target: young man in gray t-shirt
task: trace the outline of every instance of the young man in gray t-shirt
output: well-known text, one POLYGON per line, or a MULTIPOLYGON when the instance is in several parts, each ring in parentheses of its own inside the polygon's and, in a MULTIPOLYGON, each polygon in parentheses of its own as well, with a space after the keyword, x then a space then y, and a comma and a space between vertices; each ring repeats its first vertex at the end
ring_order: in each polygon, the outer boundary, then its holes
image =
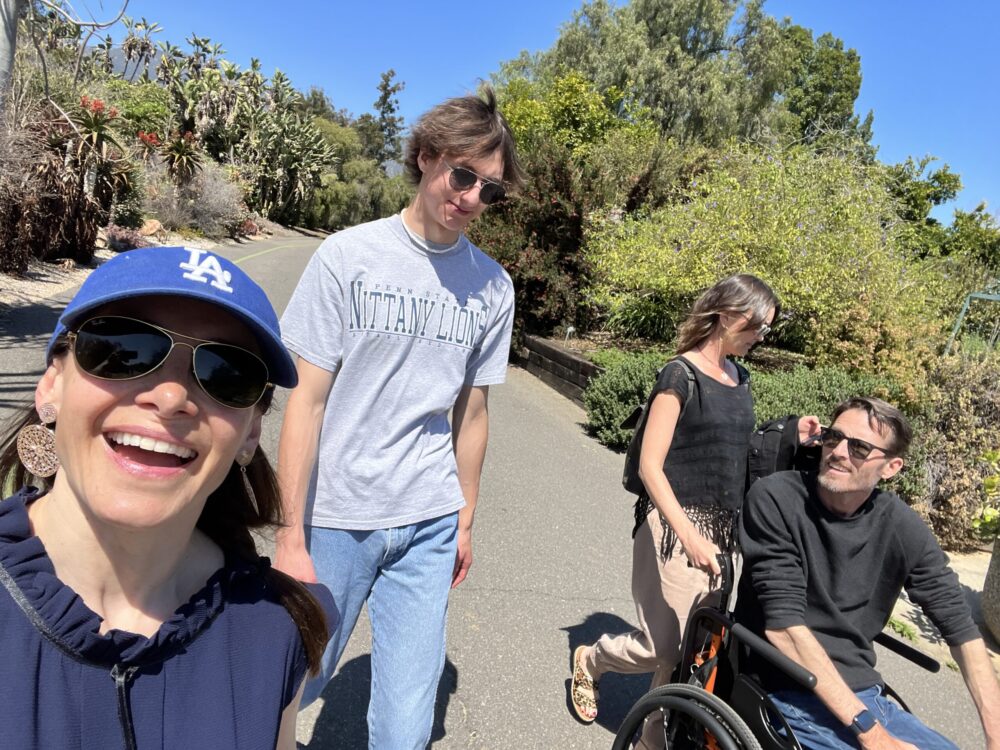
POLYGON ((333 673, 366 600, 373 637, 369 746, 381 750, 424 749, 430 740, 436 690, 445 660, 445 625, 448 591, 463 581, 472 562, 471 531, 488 434, 488 387, 505 379, 514 308, 513 284, 502 267, 465 239, 465 228, 521 178, 513 138, 490 89, 484 95, 450 99, 427 112, 414 126, 405 157, 406 174, 418 186, 415 198, 401 214, 348 229, 327 238, 307 266, 281 321, 283 339, 297 358, 299 385, 290 395, 281 431, 278 466, 288 526, 278 534, 275 567, 301 580, 319 581, 330 587, 343 618, 325 653, 323 673, 306 686, 303 707, 316 698, 333 673))

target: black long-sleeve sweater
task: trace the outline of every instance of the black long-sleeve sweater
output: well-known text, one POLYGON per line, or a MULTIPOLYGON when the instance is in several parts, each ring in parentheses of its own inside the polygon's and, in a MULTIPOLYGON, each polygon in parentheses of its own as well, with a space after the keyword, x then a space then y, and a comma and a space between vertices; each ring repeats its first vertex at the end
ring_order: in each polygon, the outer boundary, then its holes
MULTIPOLYGON (((753 484, 742 514, 740 534, 744 563, 736 618, 762 636, 764 629, 779 629, 805 624, 823 646, 846 683, 856 692, 883 682, 875 668, 876 656, 871 641, 885 626, 902 589, 921 607, 951 647, 980 637, 969 608, 943 551, 922 519, 896 495, 877 489, 853 517, 845 518, 829 513, 816 494, 816 474, 793 471, 776 473, 753 484)), ((758 675, 768 690, 798 687, 775 670, 751 659, 750 670, 758 675)))

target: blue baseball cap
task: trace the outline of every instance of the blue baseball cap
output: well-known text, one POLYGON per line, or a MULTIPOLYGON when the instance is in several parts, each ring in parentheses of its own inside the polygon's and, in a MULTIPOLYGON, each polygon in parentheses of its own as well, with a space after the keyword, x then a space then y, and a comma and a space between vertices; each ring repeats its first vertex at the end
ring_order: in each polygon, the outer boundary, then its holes
POLYGON ((77 325, 85 321, 88 314, 106 303, 143 296, 164 295, 199 299, 219 306, 246 324, 255 336, 272 383, 288 388, 294 387, 298 381, 295 365, 281 339, 277 316, 265 292, 244 271, 227 259, 202 249, 179 247, 152 247, 128 251, 115 256, 94 270, 88 277, 62 313, 47 346, 46 359, 50 362, 55 341, 77 325))

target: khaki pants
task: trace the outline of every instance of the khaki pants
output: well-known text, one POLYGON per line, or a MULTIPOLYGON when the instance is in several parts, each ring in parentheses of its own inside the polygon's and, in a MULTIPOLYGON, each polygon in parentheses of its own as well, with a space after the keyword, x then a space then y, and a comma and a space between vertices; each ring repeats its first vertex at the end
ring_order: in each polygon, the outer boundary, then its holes
MULTIPOLYGON (((650 689, 667 683, 680 658, 681 639, 690 613, 701 605, 717 603, 719 593, 710 588, 710 575, 696 568, 690 567, 681 545, 677 543, 670 558, 664 562, 658 554, 663 532, 658 512, 653 508, 636 534, 633 545, 632 592, 636 607, 639 628, 618 636, 604 635, 593 646, 587 666, 592 674, 599 675, 609 671, 628 674, 654 672, 650 689)), ((647 721, 641 740, 636 747, 646 749, 663 748, 662 722, 658 714, 647 721)))

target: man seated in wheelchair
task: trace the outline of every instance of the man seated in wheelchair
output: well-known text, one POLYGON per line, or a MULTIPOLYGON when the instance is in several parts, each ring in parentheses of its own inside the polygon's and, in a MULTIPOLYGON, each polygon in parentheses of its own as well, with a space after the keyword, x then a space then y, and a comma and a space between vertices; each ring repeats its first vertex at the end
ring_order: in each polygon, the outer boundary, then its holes
POLYGON ((831 424, 812 438, 823 445, 819 467, 815 472, 783 471, 758 480, 750 489, 740 523, 744 565, 736 612, 737 620, 773 643, 779 650, 817 676, 815 692, 805 691, 752 656, 746 670, 757 675, 803 748, 952 748, 956 746, 884 696, 872 641, 885 626, 903 587, 939 630, 950 647, 979 713, 990 750, 1000 750, 1000 689, 983 642, 957 580, 935 538, 919 516, 894 494, 877 488, 878 482, 899 473, 913 431, 900 411, 879 399, 858 397, 842 403, 832 414, 831 424))

